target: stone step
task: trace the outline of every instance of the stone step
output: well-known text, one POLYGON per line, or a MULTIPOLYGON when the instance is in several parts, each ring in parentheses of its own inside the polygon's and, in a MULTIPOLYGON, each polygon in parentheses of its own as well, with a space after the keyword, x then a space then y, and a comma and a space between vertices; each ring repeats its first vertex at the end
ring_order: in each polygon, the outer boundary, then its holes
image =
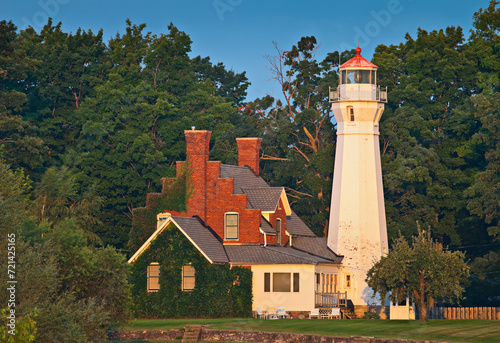
POLYGON ((201 332, 202 326, 200 325, 186 325, 183 337, 182 342, 198 342, 201 332))

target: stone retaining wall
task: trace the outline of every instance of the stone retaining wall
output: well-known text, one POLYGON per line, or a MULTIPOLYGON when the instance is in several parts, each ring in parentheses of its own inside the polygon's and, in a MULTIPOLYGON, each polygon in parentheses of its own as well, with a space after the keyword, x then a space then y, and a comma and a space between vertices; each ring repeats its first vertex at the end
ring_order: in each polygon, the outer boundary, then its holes
MULTIPOLYGON (((429 341, 394 339, 389 339, 366 337, 340 337, 316 335, 269 332, 251 331, 221 330, 203 328, 201 334, 201 340, 236 342, 271 343, 429 343, 429 341)), ((141 330, 119 331, 110 331, 108 335, 110 340, 147 340, 160 339, 173 340, 183 336, 184 330, 174 329, 169 330, 141 330)), ((439 342, 433 341, 433 343, 447 343, 445 342, 439 342)))
POLYGON ((172 329, 170 330, 134 330, 112 331, 108 331, 108 336, 109 340, 114 340, 118 341, 125 340, 157 340, 162 339, 169 340, 173 340, 179 337, 183 338, 184 330, 178 329, 172 329))
MULTIPOLYGON (((237 342, 270 343, 425 343, 429 343, 429 341, 390 339, 386 339, 367 337, 342 337, 302 334, 283 333, 273 332, 220 330, 203 328, 201 335, 202 340, 237 342)), ((435 343, 446 343, 444 342, 432 342, 435 343)))

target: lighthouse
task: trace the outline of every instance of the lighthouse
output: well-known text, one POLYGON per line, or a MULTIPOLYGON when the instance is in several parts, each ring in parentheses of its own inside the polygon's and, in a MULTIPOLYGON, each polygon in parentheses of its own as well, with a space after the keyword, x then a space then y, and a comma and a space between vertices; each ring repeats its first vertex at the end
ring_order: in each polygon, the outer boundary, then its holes
POLYGON ((384 110, 384 105, 387 101, 387 89, 382 89, 377 84, 377 66, 362 57, 359 46, 354 57, 339 67, 340 78, 338 88, 330 93, 330 100, 337 125, 337 138, 328 235, 328 246, 335 252, 344 256, 341 273, 343 288, 359 312, 369 304, 377 301, 371 297, 372 293, 365 281, 367 271, 384 255, 388 252, 388 246, 379 143, 379 121, 384 110))

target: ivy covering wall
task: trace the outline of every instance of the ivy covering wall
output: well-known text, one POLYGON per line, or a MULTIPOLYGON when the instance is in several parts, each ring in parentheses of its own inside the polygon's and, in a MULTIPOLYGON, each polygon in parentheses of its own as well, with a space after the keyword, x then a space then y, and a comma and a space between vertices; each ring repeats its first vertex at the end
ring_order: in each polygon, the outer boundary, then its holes
POLYGON ((159 318, 208 317, 212 318, 223 317, 244 317, 251 316, 252 296, 252 273, 248 268, 235 267, 231 268, 227 265, 212 265, 205 258, 174 225, 170 224, 151 244, 149 248, 131 265, 131 282, 133 286, 133 310, 136 318, 159 318), (160 266, 160 291, 151 293, 147 293, 147 266, 153 262, 158 262, 160 266), (190 263, 196 269, 195 289, 191 291, 182 291, 182 266, 190 263))
POLYGON ((176 178, 163 178, 163 188, 161 193, 148 193, 148 202, 146 206, 133 209, 132 229, 129 233, 129 238, 128 247, 133 252, 139 249, 146 240, 153 234, 156 229, 157 220, 156 216, 160 213, 169 211, 186 212, 187 208, 187 201, 191 194, 190 165, 187 162, 176 178))

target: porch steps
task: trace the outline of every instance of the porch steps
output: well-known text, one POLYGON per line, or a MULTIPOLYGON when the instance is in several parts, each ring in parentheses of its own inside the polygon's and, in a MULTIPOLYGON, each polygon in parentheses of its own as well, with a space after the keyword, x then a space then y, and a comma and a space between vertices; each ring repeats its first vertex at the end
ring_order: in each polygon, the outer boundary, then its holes
POLYGON ((183 337, 182 342, 198 342, 199 338, 200 338, 202 326, 200 325, 186 325, 183 337))
POLYGON ((341 308, 342 318, 345 319, 358 319, 355 313, 352 311, 346 308, 341 308))

